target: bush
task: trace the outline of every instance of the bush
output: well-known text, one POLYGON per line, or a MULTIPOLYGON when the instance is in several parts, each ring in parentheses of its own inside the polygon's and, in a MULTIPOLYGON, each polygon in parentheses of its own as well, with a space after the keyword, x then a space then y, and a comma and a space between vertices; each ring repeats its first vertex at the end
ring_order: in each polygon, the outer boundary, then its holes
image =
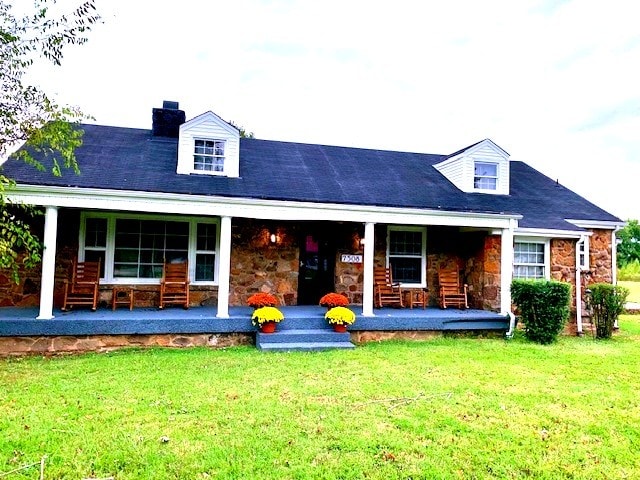
POLYGON ((604 283, 590 285, 588 288, 588 304, 592 312, 593 318, 596 328, 596 338, 605 339, 611 338, 615 322, 620 314, 623 312, 625 303, 629 292, 627 288, 604 283))
POLYGON ((525 337, 531 341, 543 344, 549 344, 554 342, 559 334, 563 329, 569 315, 569 309, 571 286, 566 283, 555 281, 545 281, 513 280, 511 288, 513 302, 519 309, 525 328, 525 337))

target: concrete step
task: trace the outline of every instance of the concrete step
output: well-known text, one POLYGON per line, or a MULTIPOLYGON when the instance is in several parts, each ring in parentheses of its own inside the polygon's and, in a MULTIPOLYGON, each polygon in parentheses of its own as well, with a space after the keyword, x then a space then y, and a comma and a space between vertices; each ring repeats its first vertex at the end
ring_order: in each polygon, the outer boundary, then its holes
POLYGON ((329 329, 330 327, 327 321, 324 317, 319 315, 319 316, 298 318, 294 317, 286 317, 283 321, 278 323, 277 327, 277 331, 290 330, 316 330, 329 329))
POLYGON ((280 343, 273 342, 275 343, 269 343, 257 345, 257 348, 263 351, 277 351, 281 352, 292 351, 317 351, 333 349, 352 349, 356 347, 350 342, 302 342, 280 343))
POLYGON ((350 342, 350 335, 348 332, 340 333, 327 329, 291 329, 289 330, 281 330, 271 334, 257 332, 256 337, 257 343, 293 343, 316 342, 350 342))
POLYGON ((256 332, 256 347, 261 350, 268 351, 290 351, 294 350, 303 351, 309 351, 333 349, 348 349, 356 347, 350 341, 350 335, 348 332, 340 333, 327 328, 326 322, 323 328, 317 329, 287 329, 276 331, 275 333, 267 334, 260 332, 256 332))

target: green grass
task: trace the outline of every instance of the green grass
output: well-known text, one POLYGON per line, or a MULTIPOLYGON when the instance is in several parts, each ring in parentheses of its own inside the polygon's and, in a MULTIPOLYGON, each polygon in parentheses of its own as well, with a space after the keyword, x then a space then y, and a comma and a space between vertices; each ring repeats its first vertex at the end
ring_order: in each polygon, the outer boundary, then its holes
POLYGON ((628 289, 630 293, 627 299, 628 302, 640 303, 640 281, 618 281, 618 285, 622 286, 628 289))
MULTIPOLYGON (((224 350, 184 349, 123 350, 105 354, 0 360, 0 474, 46 458, 44 478, 189 479, 308 479, 555 478, 587 479, 640 478, 640 319, 624 315, 620 330, 611 341, 596 341, 591 337, 562 337, 556 345, 542 346, 528 343, 520 336, 510 341, 499 339, 442 338, 427 341, 372 343, 347 352, 264 354, 246 346, 224 350)), ((39 465, 10 474, 11 479, 39 479, 39 465)))

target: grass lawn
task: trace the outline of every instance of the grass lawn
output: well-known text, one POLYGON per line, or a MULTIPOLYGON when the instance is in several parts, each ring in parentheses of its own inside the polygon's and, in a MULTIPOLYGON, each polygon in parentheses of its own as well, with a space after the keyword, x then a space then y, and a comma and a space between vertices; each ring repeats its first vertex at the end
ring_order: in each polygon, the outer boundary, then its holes
POLYGON ((7 472, 34 463, 38 464, 5 476, 12 479, 40 479, 40 459, 46 454, 44 478, 187 479, 308 479, 555 478, 588 479, 640 478, 640 317, 623 316, 620 330, 611 341, 596 341, 591 337, 564 337, 551 347, 531 344, 519 337, 511 341, 499 339, 441 338, 419 342, 391 342, 363 345, 354 350, 313 353, 266 354, 245 346, 226 350, 184 349, 122 350, 106 354, 0 360, 0 479, 7 472))
POLYGON ((630 293, 627 299, 628 302, 640 303, 640 282, 632 281, 618 281, 618 285, 628 288, 630 293))

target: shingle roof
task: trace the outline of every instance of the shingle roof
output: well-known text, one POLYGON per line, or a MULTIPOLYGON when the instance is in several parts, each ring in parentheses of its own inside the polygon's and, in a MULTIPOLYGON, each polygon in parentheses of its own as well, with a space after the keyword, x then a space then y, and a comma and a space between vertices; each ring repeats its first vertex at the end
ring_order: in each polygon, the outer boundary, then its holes
POLYGON ((434 209, 461 212, 523 214, 519 226, 528 228, 578 229, 563 219, 619 222, 620 220, 522 162, 510 161, 510 196, 461 192, 432 166, 451 156, 375 150, 252 139, 240 139, 240 178, 176 174, 177 139, 153 137, 150 130, 90 125, 84 125, 84 143, 76 152, 81 171, 80 176, 66 170, 60 178, 11 159, 4 166, 4 173, 19 183, 156 192, 328 203, 434 209))

